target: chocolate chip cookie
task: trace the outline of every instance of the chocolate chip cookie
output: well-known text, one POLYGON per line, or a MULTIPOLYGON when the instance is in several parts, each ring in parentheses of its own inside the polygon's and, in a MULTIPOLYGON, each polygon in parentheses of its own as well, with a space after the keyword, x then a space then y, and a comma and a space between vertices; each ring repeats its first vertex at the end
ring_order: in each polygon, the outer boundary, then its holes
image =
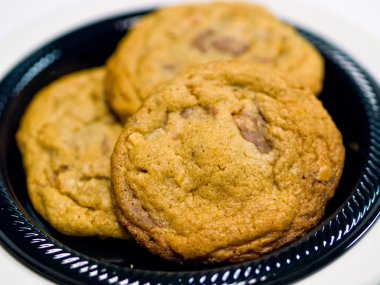
POLYGON ((278 68, 298 80, 303 86, 311 89, 314 93, 318 93, 321 89, 324 72, 323 60, 315 48, 291 27, 281 22, 265 9, 256 5, 245 3, 218 3, 183 5, 162 9, 141 19, 120 43, 116 51, 109 61, 107 67, 106 93, 112 109, 122 118, 134 113, 153 89, 162 83, 166 82, 188 66, 218 60, 239 59, 258 63, 278 68))
POLYGON ((32 203, 36 211, 57 230, 65 234, 77 236, 99 236, 106 237, 127 238, 128 234, 118 222, 114 210, 111 193, 110 170, 110 157, 115 143, 121 131, 121 126, 113 117, 107 107, 104 94, 104 69, 93 69, 72 74, 64 77, 54 82, 39 92, 33 99, 22 119, 20 127, 17 133, 17 140, 22 156, 27 179, 28 192, 32 203))
POLYGON ((247 62, 223 61, 192 68, 156 91, 144 103, 140 110, 128 119, 124 129, 116 144, 111 160, 111 175, 118 218, 136 240, 152 252, 165 258, 179 262, 238 262, 258 257, 277 249, 308 233, 323 218, 325 206, 333 195, 342 172, 344 157, 344 149, 340 133, 319 100, 310 92, 297 86, 273 69, 247 62))

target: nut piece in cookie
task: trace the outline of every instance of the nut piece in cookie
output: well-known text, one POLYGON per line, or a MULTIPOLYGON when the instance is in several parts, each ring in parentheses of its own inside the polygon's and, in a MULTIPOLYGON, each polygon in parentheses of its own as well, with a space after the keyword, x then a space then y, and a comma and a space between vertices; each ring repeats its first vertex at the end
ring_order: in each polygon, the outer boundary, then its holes
POLYGON ((191 68, 158 90, 146 100, 140 110, 128 119, 124 129, 116 144, 111 161, 111 174, 118 218, 136 239, 140 243, 152 252, 165 258, 180 262, 238 262, 258 257, 275 250, 303 236, 319 223, 324 214, 325 207, 335 191, 342 172, 344 157, 344 149, 340 133, 319 100, 311 93, 288 82, 286 78, 272 69, 251 63, 236 61, 222 61, 191 68))

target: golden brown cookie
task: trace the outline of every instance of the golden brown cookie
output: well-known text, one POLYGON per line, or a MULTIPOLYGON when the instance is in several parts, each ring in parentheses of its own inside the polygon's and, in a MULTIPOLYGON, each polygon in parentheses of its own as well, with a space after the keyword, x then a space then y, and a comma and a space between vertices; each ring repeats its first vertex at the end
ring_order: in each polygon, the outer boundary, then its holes
POLYGON ((136 111, 144 100, 155 87, 170 79, 190 65, 200 64, 216 60, 238 59, 250 61, 278 68, 299 81, 304 86, 309 88, 317 94, 321 89, 324 72, 323 60, 315 48, 297 33, 294 29, 278 20, 264 8, 249 3, 218 3, 183 5, 163 9, 142 18, 120 43, 116 51, 107 64, 106 94, 112 108, 121 118, 125 118, 136 111))
POLYGON ((120 221, 140 243, 152 252, 170 260, 181 261, 219 262, 223 261, 236 262, 258 257, 291 242, 305 234, 318 223, 324 214, 324 208, 334 193, 342 172, 344 156, 341 134, 319 100, 310 92, 289 84, 282 76, 269 68, 250 63, 233 61, 211 63, 191 69, 158 90, 146 100, 140 110, 128 119, 124 129, 116 144, 111 160, 111 175, 116 203, 116 211, 120 221))
POLYGON ((125 230, 118 222, 114 212, 111 193, 110 170, 110 157, 115 143, 122 129, 110 113, 105 102, 104 93, 104 69, 93 69, 66 76, 54 82, 39 92, 32 101, 22 119, 20 127, 17 133, 17 141, 23 157, 23 161, 27 179, 28 192, 33 205, 38 213, 42 215, 54 228, 65 234, 77 236, 97 236, 124 238, 129 237, 125 230))

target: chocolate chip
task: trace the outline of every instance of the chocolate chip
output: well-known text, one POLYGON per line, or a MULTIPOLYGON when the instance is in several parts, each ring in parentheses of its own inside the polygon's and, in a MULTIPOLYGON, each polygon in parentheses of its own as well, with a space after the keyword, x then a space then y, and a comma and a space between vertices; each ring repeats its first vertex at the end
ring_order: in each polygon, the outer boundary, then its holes
POLYGON ((203 31, 196 36, 191 43, 192 46, 203 52, 206 52, 209 40, 215 33, 215 31, 210 29, 203 31))
POLYGON ((222 53, 230 54, 234 56, 238 56, 245 52, 249 47, 249 45, 245 43, 239 41, 231 37, 222 37, 224 38, 219 38, 212 41, 211 43, 212 47, 222 53))
POLYGON ((60 172, 64 172, 68 170, 69 169, 69 165, 63 164, 61 165, 60 165, 57 171, 60 172))
POLYGON ((206 52, 211 49, 216 50, 221 53, 228 54, 234 56, 238 56, 245 52, 249 47, 247 43, 240 41, 232 37, 226 36, 222 37, 218 36, 214 30, 209 29, 203 31, 196 36, 191 43, 192 46, 196 48, 202 52, 206 52))
POLYGON ((143 174, 148 173, 148 170, 141 168, 137 168, 137 171, 141 173, 145 173, 143 174))
POLYGON ((167 63, 168 64, 164 64, 163 63, 162 68, 165 70, 169 72, 176 72, 177 70, 177 66, 173 64, 167 63))
POLYGON ((269 153, 272 149, 271 143, 265 136, 265 131, 266 133, 265 127, 266 123, 262 115, 258 112, 252 112, 252 110, 247 110, 243 109, 240 113, 233 115, 236 124, 239 130, 242 137, 246 140, 254 144, 259 151, 264 154, 269 153))

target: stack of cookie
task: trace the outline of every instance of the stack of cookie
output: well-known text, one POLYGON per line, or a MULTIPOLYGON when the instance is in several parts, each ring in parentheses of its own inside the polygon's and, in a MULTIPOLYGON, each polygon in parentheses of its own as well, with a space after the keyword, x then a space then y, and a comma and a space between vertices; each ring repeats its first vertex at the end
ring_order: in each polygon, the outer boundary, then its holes
POLYGON ((322 88, 324 70, 322 59, 314 47, 289 26, 281 22, 263 8, 246 3, 211 3, 195 5, 182 5, 163 9, 142 18, 121 42, 104 69, 87 70, 67 76, 48 86, 37 95, 26 112, 16 137, 24 160, 29 194, 35 208, 53 227, 66 234, 80 236, 94 235, 107 237, 132 238, 152 252, 166 259, 181 262, 240 262, 269 253, 303 236, 321 221, 326 205, 333 195, 342 173, 344 154, 341 134, 317 97, 322 88))

